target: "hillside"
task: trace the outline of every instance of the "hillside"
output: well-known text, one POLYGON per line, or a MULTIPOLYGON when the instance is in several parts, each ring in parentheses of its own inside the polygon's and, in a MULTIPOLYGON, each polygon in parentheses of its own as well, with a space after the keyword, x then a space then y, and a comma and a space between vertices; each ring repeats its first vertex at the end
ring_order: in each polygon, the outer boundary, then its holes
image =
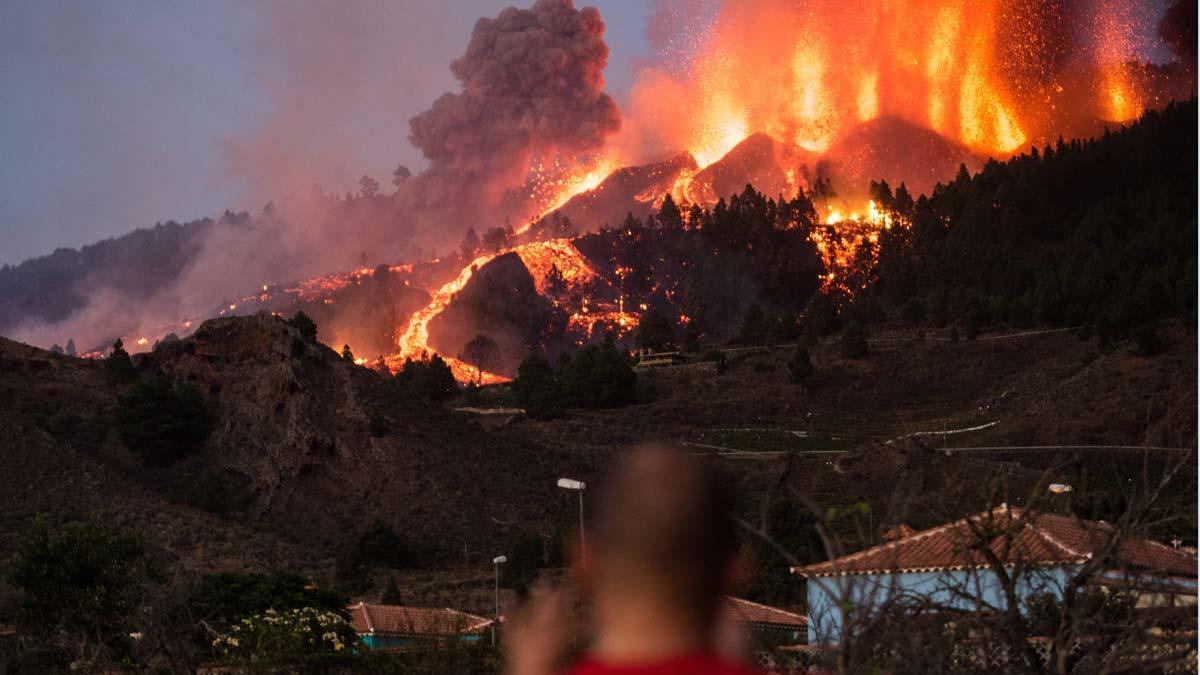
POLYGON ((204 569, 289 563, 302 569, 327 572, 330 559, 375 518, 390 523, 426 561, 467 548, 477 551, 505 536, 504 527, 482 525, 491 522, 545 523, 556 474, 574 466, 560 452, 519 446, 490 436, 468 417, 405 394, 371 371, 343 361, 328 348, 304 339, 280 318, 261 315, 208 321, 192 337, 165 345, 137 360, 140 380, 161 373, 199 389, 213 417, 213 431, 199 452, 165 469, 144 468, 123 445, 113 422, 118 395, 130 385, 113 386, 106 382, 99 365, 4 341, 0 403, 7 426, 27 433, 7 434, 0 442, 7 466, 21 467, 5 479, 0 553, 11 553, 19 530, 33 513, 44 511, 69 519, 94 512, 149 529, 151 536, 204 569), (196 483, 223 495, 224 503, 214 504, 210 495, 188 494, 196 483), (373 414, 385 420, 386 431, 374 438, 367 427, 373 414), (186 502, 225 512, 226 519, 217 519, 186 502), (221 550, 221 541, 246 543, 221 550), (259 534, 246 536, 240 528, 251 528, 259 534))

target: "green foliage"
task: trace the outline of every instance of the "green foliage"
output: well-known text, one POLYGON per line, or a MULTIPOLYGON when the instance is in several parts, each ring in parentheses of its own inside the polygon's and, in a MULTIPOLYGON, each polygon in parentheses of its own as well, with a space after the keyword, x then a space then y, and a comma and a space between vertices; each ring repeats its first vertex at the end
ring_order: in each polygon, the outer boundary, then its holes
POLYGON ((188 607, 197 617, 226 624, 233 624, 248 616, 262 613, 269 609, 280 611, 309 607, 335 612, 344 612, 347 602, 345 597, 332 591, 315 588, 305 577, 285 571, 274 571, 267 573, 245 573, 223 572, 204 575, 188 599, 188 607))
POLYGON ((989 325, 1056 326, 1095 325, 1103 341, 1117 342, 1148 321, 1171 316, 1193 319, 1196 306, 1196 100, 1148 112, 1136 124, 1091 140, 1062 141, 1004 162, 990 161, 974 177, 964 170, 953 180, 914 201, 879 193, 878 204, 912 224, 910 228, 893 228, 880 236, 877 284, 870 292, 901 306, 922 298, 934 326, 958 318, 968 339, 989 325))
POLYGON ((350 653, 358 646, 358 636, 341 612, 305 607, 281 611, 272 609, 243 618, 212 642, 212 646, 223 655, 233 660, 248 663, 280 658, 291 660, 322 654, 350 653))
POLYGON ((147 466, 167 466, 200 448, 211 430, 211 421, 201 396, 195 388, 186 383, 173 384, 163 376, 155 376, 134 386, 120 398, 116 414, 116 423, 122 439, 129 448, 139 455, 147 466))
POLYGON ((847 324, 842 336, 840 353, 843 358, 858 359, 864 358, 869 355, 869 350, 865 328, 860 321, 852 320, 847 324))
POLYGON ((617 350, 611 336, 601 345, 589 344, 584 347, 559 370, 557 378, 568 406, 587 408, 610 408, 625 405, 634 401, 636 388, 636 374, 632 368, 632 362, 629 356, 617 350))
POLYGON ((298 311, 288 323, 298 330, 302 338, 311 341, 315 341, 318 333, 317 325, 307 314, 302 311, 298 311))
POLYGON ((439 355, 435 354, 427 360, 406 359, 403 368, 395 375, 395 382, 403 389, 412 395, 432 401, 442 401, 458 393, 458 385, 448 365, 439 355))
POLYGON ((656 308, 652 308, 640 317, 635 336, 635 343, 638 348, 658 352, 663 351, 674 346, 674 328, 671 322, 656 308))
POLYGON ((518 367, 517 377, 512 381, 511 388, 517 401, 525 410, 528 416, 538 419, 547 419, 560 416, 565 410, 562 391, 556 374, 550 364, 536 354, 529 353, 518 367))
POLYGON ((747 345, 762 345, 768 343, 771 330, 771 321, 759 304, 755 303, 750 306, 745 313, 738 328, 738 342, 747 345))
POLYGON ((110 383, 117 384, 128 382, 136 376, 136 372, 129 355, 123 347, 123 342, 119 337, 114 343, 110 354, 104 362, 105 376, 110 383))
POLYGON ((136 629, 136 610, 147 581, 152 578, 141 536, 114 532, 95 522, 68 525, 52 533, 48 519, 38 517, 26 531, 20 548, 12 560, 7 582, 22 593, 17 615, 21 630, 63 648, 74 648, 85 654, 110 654, 122 651, 130 631, 136 629))
POLYGON ((787 363, 790 378, 793 383, 803 383, 815 370, 808 351, 802 344, 798 344, 792 356, 787 363))

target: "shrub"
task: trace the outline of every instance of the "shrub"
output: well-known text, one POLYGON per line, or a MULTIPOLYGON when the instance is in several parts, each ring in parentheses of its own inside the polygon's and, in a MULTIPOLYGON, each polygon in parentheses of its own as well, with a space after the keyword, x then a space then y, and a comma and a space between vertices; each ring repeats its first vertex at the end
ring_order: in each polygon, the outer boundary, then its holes
POLYGON ((204 575, 188 600, 189 609, 198 617, 231 625, 245 617, 264 612, 269 609, 281 611, 307 607, 336 612, 344 611, 347 601, 345 597, 331 591, 314 588, 305 577, 284 571, 274 571, 267 573, 243 573, 223 572, 204 575))
POLYGON ((7 582, 22 592, 17 617, 23 632, 43 639, 55 648, 102 656, 116 656, 127 647, 128 633, 138 627, 133 624, 138 599, 151 576, 141 536, 114 532, 95 522, 71 525, 53 533, 46 518, 37 518, 26 532, 20 549, 12 560, 7 582))
POLYGON ((111 384, 120 384, 130 381, 137 375, 129 355, 123 347, 123 341, 118 338, 114 343, 110 354, 104 363, 105 376, 111 384))
POLYGON ((815 370, 808 351, 802 344, 798 344, 791 358, 787 364, 791 381, 795 383, 801 383, 811 375, 815 370))
POLYGON ((302 338, 311 341, 315 341, 318 333, 317 325, 307 314, 302 311, 298 311, 288 323, 298 330, 302 338))
POLYGON ((390 525, 377 518, 358 539, 357 546, 366 561, 378 565, 395 568, 403 567, 409 563, 409 553, 403 542, 390 525))
POLYGON ((536 354, 531 353, 524 358, 518 369, 517 376, 513 381, 511 387, 517 401, 525 410, 528 416, 539 419, 547 419, 557 417, 565 413, 565 404, 562 391, 555 373, 549 363, 536 354))
POLYGON ((640 318, 635 335, 635 344, 640 349, 644 349, 654 352, 660 352, 674 345, 674 332, 672 323, 656 308, 652 308, 640 318))
POLYGON ((446 362, 436 353, 429 360, 419 360, 407 359, 403 367, 395 376, 395 381, 410 394, 433 401, 442 401, 458 393, 458 386, 453 374, 446 362))
POLYGON ((330 654, 353 650, 358 644, 357 634, 342 615, 336 612, 309 607, 280 611, 272 609, 244 618, 230 627, 228 631, 212 641, 213 647, 228 657, 242 661, 256 661, 275 658, 291 659, 319 654, 330 654))
POLYGON ((195 451, 201 446, 211 430, 211 422, 199 391, 187 383, 173 384, 163 376, 156 376, 134 386, 120 398, 116 414, 118 429, 125 444, 142 458, 147 466, 167 466, 195 451))
POLYGON ((844 358, 859 359, 868 356, 869 350, 865 329, 860 321, 852 320, 847 325, 842 335, 841 350, 841 356, 844 358))
POLYGON ((636 374, 633 370, 630 358, 616 349, 614 341, 609 336, 601 347, 591 343, 582 348, 558 373, 558 381, 568 405, 586 408, 605 408, 616 407, 633 402, 635 397, 636 374))

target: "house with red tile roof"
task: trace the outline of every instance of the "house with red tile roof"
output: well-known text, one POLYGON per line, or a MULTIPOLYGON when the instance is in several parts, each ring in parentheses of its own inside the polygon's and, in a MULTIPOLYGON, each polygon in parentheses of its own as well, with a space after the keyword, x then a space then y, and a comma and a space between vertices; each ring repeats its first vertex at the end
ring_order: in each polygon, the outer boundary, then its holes
POLYGON ((391 605, 374 605, 361 602, 348 607, 351 623, 364 645, 369 649, 400 649, 425 642, 452 640, 471 642, 479 641, 492 627, 494 620, 447 608, 428 608, 391 605))
POLYGON ((1001 505, 997 508, 920 532, 904 532, 883 544, 829 561, 791 569, 807 582, 809 643, 837 643, 850 615, 884 607, 887 603, 914 600, 957 611, 984 612, 1003 608, 1005 595, 996 571, 1001 569, 1015 578, 1018 597, 1049 591, 1061 597, 1063 590, 1085 565, 1098 569, 1092 580, 1100 585, 1135 590, 1139 607, 1196 605, 1197 559, 1194 552, 1145 539, 1118 536, 1117 529, 1107 523, 1001 505))
POLYGON ((807 641, 808 620, 805 615, 731 596, 726 596, 723 611, 727 620, 738 626, 754 640, 776 645, 789 645, 802 644, 807 641))

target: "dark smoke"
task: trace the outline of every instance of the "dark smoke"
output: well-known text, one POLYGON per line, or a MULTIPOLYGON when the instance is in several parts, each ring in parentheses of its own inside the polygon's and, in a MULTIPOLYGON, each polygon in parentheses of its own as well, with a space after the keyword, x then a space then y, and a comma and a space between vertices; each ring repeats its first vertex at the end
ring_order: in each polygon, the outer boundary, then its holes
POLYGON ((1197 33, 1198 13, 1196 0, 1175 0, 1166 11, 1158 26, 1159 37, 1170 47, 1173 53, 1180 62, 1186 65, 1194 65, 1197 57, 1197 33))
POLYGON ((521 184, 535 156, 560 155, 570 156, 600 149, 608 136, 620 128, 620 116, 615 102, 603 91, 608 49, 603 38, 604 25, 596 8, 575 9, 571 0, 539 0, 530 10, 508 8, 494 19, 480 19, 475 26, 465 54, 451 64, 451 70, 462 85, 462 92, 442 95, 429 110, 412 117, 410 139, 430 161, 429 168, 402 189, 424 217, 471 217, 498 203, 506 190, 521 184))

